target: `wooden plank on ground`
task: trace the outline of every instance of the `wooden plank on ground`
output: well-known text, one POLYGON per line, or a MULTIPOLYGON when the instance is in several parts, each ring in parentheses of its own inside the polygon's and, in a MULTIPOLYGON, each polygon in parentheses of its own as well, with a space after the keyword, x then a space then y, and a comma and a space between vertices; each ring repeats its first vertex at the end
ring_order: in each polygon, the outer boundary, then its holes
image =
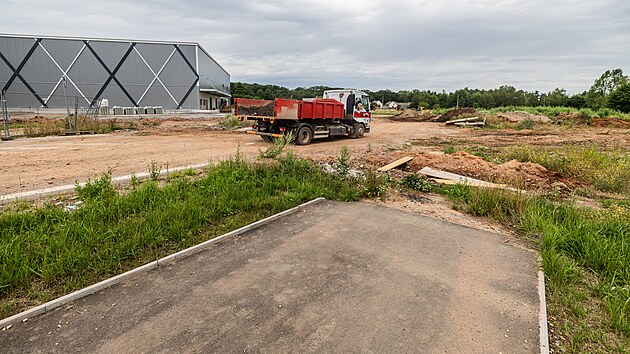
POLYGON ((479 117, 478 116, 474 117, 464 118, 452 120, 445 122, 446 125, 448 125, 463 122, 473 122, 479 120, 479 117))
POLYGON ((414 158, 410 156, 406 156, 384 166, 376 170, 379 172, 386 172, 394 168, 410 161, 414 158))

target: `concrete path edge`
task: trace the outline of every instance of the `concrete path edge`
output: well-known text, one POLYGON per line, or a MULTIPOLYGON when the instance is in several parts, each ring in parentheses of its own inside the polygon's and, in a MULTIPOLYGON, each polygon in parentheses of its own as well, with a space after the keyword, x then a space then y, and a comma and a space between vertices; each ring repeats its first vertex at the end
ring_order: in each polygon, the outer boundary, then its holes
POLYGON ((320 197, 292 208, 255 222, 230 232, 203 242, 199 244, 146 264, 121 274, 63 296, 40 305, 7 318, 0 320, 0 328, 4 328, 24 320, 43 314, 70 302, 77 300, 92 294, 98 291, 112 286, 134 276, 158 267, 166 265, 199 252, 227 238, 239 235, 273 221, 296 212, 308 206, 316 204, 325 200, 325 198, 320 197))
POLYGON ((541 354, 548 354, 550 353, 548 332, 546 304, 545 285, 545 276, 543 271, 539 269, 538 274, 538 281, 539 279, 538 289, 540 304, 539 320, 540 338, 540 350, 541 354))

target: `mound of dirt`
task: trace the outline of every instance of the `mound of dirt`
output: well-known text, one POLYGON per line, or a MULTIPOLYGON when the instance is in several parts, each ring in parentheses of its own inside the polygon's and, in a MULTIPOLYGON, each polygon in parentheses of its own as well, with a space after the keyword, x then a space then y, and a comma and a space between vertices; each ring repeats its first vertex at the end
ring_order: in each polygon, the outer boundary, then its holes
POLYGON ((389 117, 389 119, 394 121, 417 122, 422 122, 429 121, 438 116, 431 113, 419 112, 413 109, 405 109, 402 113, 395 116, 389 117))
MULTIPOLYGON (((522 163, 514 160, 501 164, 494 164, 483 159, 463 151, 450 154, 413 154, 414 159, 408 163, 408 168, 413 172, 417 172, 426 166, 479 179, 490 182, 507 184, 518 188, 530 190, 552 190, 557 186, 557 182, 561 181, 566 185, 572 185, 570 181, 563 180, 558 173, 549 171, 541 165, 532 163, 522 163)), ((403 156, 410 156, 402 151, 393 154, 373 155, 368 157, 368 164, 374 166, 381 166, 403 156)))
POLYGON ((556 116, 557 122, 558 124, 562 124, 566 122, 580 123, 584 123, 585 121, 584 116, 579 112, 561 112, 556 116))
POLYGON ((448 111, 434 119, 432 121, 441 122, 445 122, 457 118, 465 118, 474 116, 478 112, 473 108, 456 108, 448 111))
POLYGON ((497 114, 497 118, 498 117, 512 123, 516 123, 521 122, 528 120, 535 122, 544 123, 549 123, 550 119, 546 116, 542 115, 536 115, 525 112, 519 111, 514 111, 512 112, 505 112, 497 114))
POLYGON ((596 127, 604 127, 625 128, 630 128, 630 122, 619 119, 613 118, 597 118, 592 120, 591 126, 596 127))

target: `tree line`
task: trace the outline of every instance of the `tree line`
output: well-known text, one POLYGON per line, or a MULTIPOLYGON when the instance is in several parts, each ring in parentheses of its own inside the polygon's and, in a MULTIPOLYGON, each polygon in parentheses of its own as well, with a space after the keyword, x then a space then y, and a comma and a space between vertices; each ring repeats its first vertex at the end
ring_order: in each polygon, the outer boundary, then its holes
MULTIPOLYGON (((621 69, 608 70, 596 79, 588 91, 572 95, 568 95, 565 89, 561 88, 546 92, 518 90, 512 86, 504 86, 494 89, 475 89, 465 88, 450 92, 413 89, 409 90, 393 91, 387 89, 375 91, 366 90, 373 101, 378 100, 384 103, 392 101, 411 103, 412 108, 425 108, 429 109, 458 107, 471 107, 488 109, 505 106, 565 106, 577 108, 590 108, 594 109, 611 108, 619 110, 626 113, 630 112, 630 80, 621 69)), ((299 87, 292 89, 275 85, 265 85, 253 83, 232 82, 231 87, 232 97, 263 99, 286 98, 299 99, 317 97, 322 97, 323 91, 338 88, 325 86, 299 87)))

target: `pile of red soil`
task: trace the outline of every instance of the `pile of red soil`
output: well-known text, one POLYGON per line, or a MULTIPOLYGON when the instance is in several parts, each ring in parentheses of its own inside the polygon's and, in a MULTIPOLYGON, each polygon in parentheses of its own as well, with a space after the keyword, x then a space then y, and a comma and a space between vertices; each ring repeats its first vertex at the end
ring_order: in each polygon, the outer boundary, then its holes
POLYGON ((453 119, 460 118, 465 118, 474 116, 478 112, 473 108, 456 108, 450 110, 432 120, 438 122, 445 122, 453 119))
POLYGON ((630 128, 630 122, 619 119, 613 118, 597 118, 592 120, 591 125, 591 126, 596 127, 604 127, 625 128, 630 128))
MULTIPOLYGON (((533 163, 522 163, 514 160, 501 164, 494 164, 483 159, 463 151, 450 154, 413 154, 414 159, 408 163, 408 167, 412 172, 416 172, 427 166, 437 169, 491 182, 508 184, 522 189, 533 190, 553 190, 557 182, 562 182, 566 185, 571 185, 572 183, 564 179, 556 172, 549 171, 541 165, 533 163)), ((366 163, 375 167, 382 166, 401 157, 411 155, 404 152, 393 153, 368 156, 366 163)))

